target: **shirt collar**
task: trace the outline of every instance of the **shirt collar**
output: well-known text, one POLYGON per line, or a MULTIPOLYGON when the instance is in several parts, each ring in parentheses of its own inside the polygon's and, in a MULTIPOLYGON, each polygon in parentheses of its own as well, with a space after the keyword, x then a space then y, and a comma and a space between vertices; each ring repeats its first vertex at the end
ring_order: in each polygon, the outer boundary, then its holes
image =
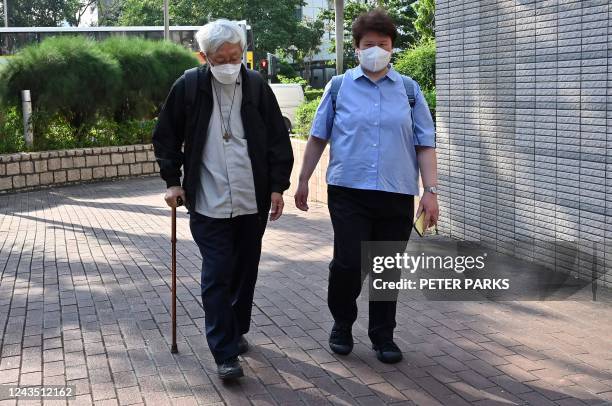
MULTIPOLYGON (((352 70, 351 75, 354 81, 355 80, 356 80, 363 76, 366 76, 361 67, 361 65, 359 65, 353 69, 352 70)), ((400 76, 398 72, 394 70, 392 66, 390 64, 389 66, 389 70, 385 76, 386 77, 395 82, 395 81, 399 79, 400 76)))

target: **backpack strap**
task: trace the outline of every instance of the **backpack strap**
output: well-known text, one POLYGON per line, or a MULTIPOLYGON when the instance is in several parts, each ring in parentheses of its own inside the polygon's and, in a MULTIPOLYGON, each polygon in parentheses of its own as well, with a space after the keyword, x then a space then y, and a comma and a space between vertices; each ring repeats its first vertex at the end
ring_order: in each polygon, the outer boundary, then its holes
POLYGON ((332 104, 334 112, 336 111, 336 102, 338 94, 344 78, 344 74, 340 74, 342 75, 337 75, 332 77, 331 82, 330 93, 332 101, 332 104))
POLYGON ((185 82, 185 88, 184 103, 185 107, 186 121, 189 123, 191 119, 193 106, 195 105, 196 98, 198 87, 198 68, 197 67, 185 70, 184 74, 185 82))
POLYGON ((260 97, 261 83, 263 79, 261 75, 258 71, 247 69, 246 72, 250 82, 252 102, 255 106, 255 107, 259 108, 260 97))
POLYGON ((410 107, 413 109, 416 103, 415 93, 414 88, 412 81, 409 77, 402 75, 403 82, 407 97, 408 97, 410 107))

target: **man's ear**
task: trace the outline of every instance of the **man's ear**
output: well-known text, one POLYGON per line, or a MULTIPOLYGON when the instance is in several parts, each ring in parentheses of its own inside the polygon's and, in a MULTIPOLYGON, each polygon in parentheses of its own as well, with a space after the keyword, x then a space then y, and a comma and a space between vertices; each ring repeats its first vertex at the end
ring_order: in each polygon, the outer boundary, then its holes
POLYGON ((200 60, 203 64, 207 64, 208 62, 207 58, 205 53, 201 51, 199 51, 199 54, 200 60))

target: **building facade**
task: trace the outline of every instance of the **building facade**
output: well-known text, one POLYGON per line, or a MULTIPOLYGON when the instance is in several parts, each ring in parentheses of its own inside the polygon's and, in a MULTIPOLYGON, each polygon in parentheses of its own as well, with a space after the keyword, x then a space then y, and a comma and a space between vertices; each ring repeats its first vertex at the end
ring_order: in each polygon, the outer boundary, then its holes
POLYGON ((587 278, 596 278, 608 286, 612 285, 612 106, 612 35, 611 6, 609 0, 576 1, 572 0, 438 0, 436 5, 437 71, 437 118, 441 210, 440 231, 460 239, 482 241, 493 248, 587 278))

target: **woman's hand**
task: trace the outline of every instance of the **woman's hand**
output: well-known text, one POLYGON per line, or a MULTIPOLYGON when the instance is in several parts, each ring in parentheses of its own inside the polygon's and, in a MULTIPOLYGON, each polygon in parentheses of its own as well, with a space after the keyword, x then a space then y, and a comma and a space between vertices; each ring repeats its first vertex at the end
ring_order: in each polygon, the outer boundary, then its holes
POLYGON ((271 203, 270 218, 269 216, 270 221, 274 221, 278 219, 282 215, 284 204, 282 194, 274 191, 271 195, 271 203))
POLYGON ((295 204, 297 208, 303 211, 308 211, 308 206, 307 202, 309 191, 308 182, 304 182, 300 181, 296 192, 294 196, 295 204))
POLYGON ((436 194, 429 192, 424 192, 424 193, 420 200, 419 206, 417 212, 417 219, 423 210, 425 211, 424 223, 425 229, 433 226, 437 224, 438 219, 439 215, 439 208, 436 194))

